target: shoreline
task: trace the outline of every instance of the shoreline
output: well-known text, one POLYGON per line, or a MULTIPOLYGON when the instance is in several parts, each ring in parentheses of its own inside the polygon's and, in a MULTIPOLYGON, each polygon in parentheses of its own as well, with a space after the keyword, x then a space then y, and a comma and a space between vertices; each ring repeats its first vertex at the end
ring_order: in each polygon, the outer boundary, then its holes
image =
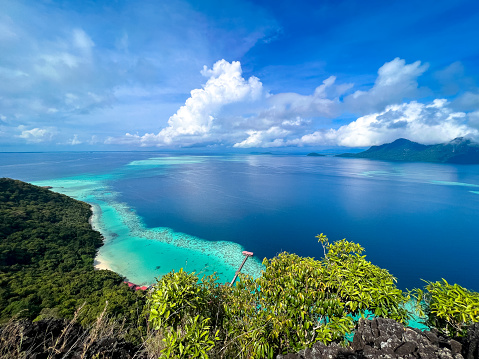
MULTIPOLYGON (((156 279, 173 270, 185 269, 203 275, 208 275, 216 273, 220 281, 229 283, 233 277, 236 270, 244 259, 242 246, 237 243, 226 241, 212 242, 184 233, 176 232, 169 228, 164 227, 152 228, 145 228, 144 223, 127 204, 116 200, 117 194, 105 185, 103 179, 76 177, 45 181, 38 181, 35 185, 51 185, 53 191, 62 193, 68 196, 87 203, 91 210, 91 215, 88 220, 90 227, 101 234, 103 244, 98 248, 94 258, 93 267, 97 270, 110 270, 138 284, 150 284, 156 279)), ((261 263, 257 258, 253 258, 245 264, 242 272, 257 277, 264 270, 261 263)))
MULTIPOLYGON (((102 246, 98 248, 98 250, 94 258, 93 266, 95 270, 108 270, 113 271, 112 268, 111 263, 104 258, 99 254, 100 248, 104 246, 106 239, 100 229, 102 227, 99 225, 100 221, 99 218, 101 214, 101 208, 97 205, 89 203, 92 214, 88 221, 92 229, 92 230, 96 231, 100 233, 102 238, 102 246)), ((120 275, 120 273, 116 273, 120 275)))
MULTIPOLYGON (((101 261, 96 258, 95 257, 93 265, 95 270, 108 270, 112 271, 110 263, 104 260, 105 259, 101 260, 101 261)), ((116 273, 120 275, 122 274, 116 273)))

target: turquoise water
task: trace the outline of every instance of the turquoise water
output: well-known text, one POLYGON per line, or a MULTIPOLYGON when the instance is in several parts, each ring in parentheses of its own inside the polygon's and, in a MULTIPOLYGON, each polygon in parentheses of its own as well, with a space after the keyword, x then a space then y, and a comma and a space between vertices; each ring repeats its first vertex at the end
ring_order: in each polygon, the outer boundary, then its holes
POLYGON ((80 153, 0 153, 0 176, 10 177, 41 185, 54 186, 53 190, 90 203, 94 209, 93 225, 105 236, 105 245, 99 250, 97 266, 110 268, 138 284, 152 284, 158 276, 179 268, 208 274, 217 271, 222 282, 229 282, 243 258, 241 251, 246 250, 256 253, 248 261, 244 271, 255 276, 261 271, 261 262, 264 257, 270 258, 282 251, 318 258, 323 254, 314 236, 323 231, 332 241, 344 238, 360 243, 366 250, 367 259, 398 277, 398 286, 402 289, 424 286, 421 280, 436 281, 442 278, 475 291, 479 291, 479 277, 475 275, 479 247, 477 217, 479 206, 479 166, 451 165, 420 163, 398 163, 329 157, 234 155, 176 155, 153 152, 106 152, 80 153))
MULTIPOLYGON (((117 179, 126 173, 117 172, 113 174, 79 176, 31 182, 39 186, 52 186, 52 190, 91 204, 93 209, 92 226, 103 234, 105 240, 96 257, 96 265, 100 268, 107 268, 119 273, 136 284, 147 285, 154 283, 155 279, 173 270, 185 269, 203 275, 217 274, 221 282, 230 282, 244 257, 241 253, 244 249, 238 244, 225 241, 213 242, 163 227, 146 228, 141 219, 127 204, 118 201, 118 194, 111 190, 109 183, 113 178, 117 179)), ((128 167, 144 166, 158 168, 171 165, 181 165, 187 163, 197 163, 200 159, 170 157, 133 161, 127 164, 126 172, 130 171, 128 167)), ((254 256, 247 261, 241 272, 257 277, 263 267, 254 256)))

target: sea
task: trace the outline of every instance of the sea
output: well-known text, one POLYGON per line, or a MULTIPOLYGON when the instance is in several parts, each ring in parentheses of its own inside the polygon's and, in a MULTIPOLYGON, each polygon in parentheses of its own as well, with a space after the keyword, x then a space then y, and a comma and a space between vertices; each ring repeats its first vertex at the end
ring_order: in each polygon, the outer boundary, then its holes
POLYGON ((376 265, 386 269, 397 278, 397 286, 404 290, 425 286, 425 281, 445 280, 479 292, 479 165, 466 165, 388 162, 354 158, 314 157, 302 155, 165 153, 159 152, 46 152, 42 153, 0 153, 0 177, 9 177, 42 186, 51 186, 52 190, 89 203, 93 209, 92 226, 103 234, 104 244, 99 250, 95 263, 98 268, 114 270, 136 284, 149 285, 168 272, 182 268, 202 275, 217 274, 221 282, 230 282, 243 260, 243 251, 251 251, 255 255, 247 260, 242 272, 255 276, 261 274, 263 259, 272 257, 284 251, 318 259, 322 257, 323 251, 315 236, 323 232, 333 242, 344 238, 363 245, 367 259, 376 265))

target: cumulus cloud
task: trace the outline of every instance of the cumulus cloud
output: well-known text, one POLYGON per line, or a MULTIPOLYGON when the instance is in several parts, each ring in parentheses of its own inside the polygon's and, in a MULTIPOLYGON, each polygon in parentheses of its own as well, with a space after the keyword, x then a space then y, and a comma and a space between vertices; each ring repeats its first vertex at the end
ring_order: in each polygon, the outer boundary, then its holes
POLYGON ((385 63, 378 71, 378 75, 373 87, 367 91, 357 91, 345 98, 344 103, 351 112, 364 114, 383 110, 386 106, 402 102, 406 98, 413 98, 417 96, 419 92, 417 78, 423 74, 428 68, 428 64, 421 65, 421 61, 417 61, 411 64, 406 64, 405 60, 396 57, 394 60, 385 63))
POLYGON ((80 140, 79 139, 77 134, 74 134, 73 138, 70 138, 67 142, 67 144, 72 145, 78 145, 84 143, 80 140))
POLYGON ((157 134, 148 133, 142 136, 127 134, 126 138, 130 140, 138 140, 143 145, 169 145, 197 139, 201 142, 209 139, 211 134, 218 130, 215 126, 216 117, 225 105, 242 102, 250 102, 259 99, 262 93, 262 83, 254 75, 247 80, 242 77, 242 71, 240 63, 236 61, 230 63, 224 60, 219 60, 209 70, 205 65, 202 72, 202 76, 209 77, 205 85, 200 89, 191 90, 191 95, 175 114, 169 118, 168 125, 157 134))
POLYGON ((52 137, 53 137, 54 133, 52 130, 43 128, 34 128, 29 130, 23 129, 26 127, 22 126, 17 127, 21 132, 21 134, 17 137, 24 139, 29 143, 38 143, 51 141, 52 137))
POLYGON ((463 112, 455 112, 451 110, 447 101, 443 99, 437 99, 430 103, 425 104, 414 101, 397 105, 390 105, 384 111, 363 116, 352 122, 337 129, 331 129, 324 131, 316 131, 289 142, 290 144, 301 145, 337 145, 351 147, 364 147, 391 142, 398 138, 404 138, 424 144, 432 144, 446 142, 458 137, 468 135, 479 140, 479 132, 467 124, 467 115, 463 112))
POLYGON ((331 75, 319 86, 315 90, 313 94, 309 95, 302 95, 295 93, 282 93, 274 95, 268 98, 268 102, 271 106, 269 110, 264 112, 267 114, 273 112, 275 117, 283 119, 293 116, 312 117, 316 117, 320 116, 332 118, 338 115, 340 102, 338 98, 351 88, 354 84, 349 84, 335 85, 336 77, 331 75))
POLYGON ((265 131, 260 131, 250 130, 246 131, 248 136, 245 140, 238 143, 234 144, 234 147, 239 148, 264 147, 280 147, 285 146, 285 142, 283 138, 290 134, 291 132, 276 126, 275 126, 265 131))
POLYGON ((330 76, 309 95, 290 93, 267 94, 263 96, 263 84, 254 76, 248 79, 243 78, 240 63, 220 60, 210 69, 203 67, 202 75, 209 78, 202 88, 193 90, 186 101, 168 121, 168 126, 155 133, 140 134, 128 133, 122 137, 109 137, 105 143, 150 146, 206 146, 212 144, 221 144, 237 148, 334 145, 353 147, 364 147, 390 142, 402 137, 422 143, 436 143, 445 142, 459 136, 469 135, 477 138, 477 114, 458 110, 459 105, 468 110, 479 107, 476 92, 467 92, 453 101, 438 99, 424 103, 416 100, 404 102, 404 98, 417 96, 421 93, 417 80, 428 68, 419 61, 409 64, 397 58, 380 67, 375 84, 368 90, 356 91, 347 96, 354 84, 337 82, 336 77, 330 76), (359 116, 349 121, 340 119, 343 114, 359 116))

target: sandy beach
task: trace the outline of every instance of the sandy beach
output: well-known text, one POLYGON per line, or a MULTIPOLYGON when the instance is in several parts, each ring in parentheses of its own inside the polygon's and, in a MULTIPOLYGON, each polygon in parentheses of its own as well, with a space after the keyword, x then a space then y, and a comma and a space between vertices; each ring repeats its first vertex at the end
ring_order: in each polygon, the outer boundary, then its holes
POLYGON ((111 266, 110 263, 102 258, 99 261, 98 256, 95 259, 93 264, 95 269, 100 270, 111 270, 111 266))

